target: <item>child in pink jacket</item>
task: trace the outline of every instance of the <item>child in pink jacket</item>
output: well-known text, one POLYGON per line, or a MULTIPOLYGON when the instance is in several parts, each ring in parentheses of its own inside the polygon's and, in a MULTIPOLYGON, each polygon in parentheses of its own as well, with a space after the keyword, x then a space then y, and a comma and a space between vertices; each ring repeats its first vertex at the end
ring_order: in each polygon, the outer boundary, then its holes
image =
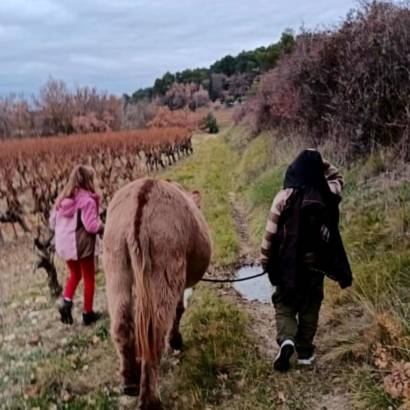
POLYGON ((89 325, 99 319, 100 315, 93 311, 93 301, 95 285, 95 257, 97 250, 96 244, 97 234, 102 233, 103 226, 99 219, 99 196, 95 193, 93 168, 86 166, 78 165, 73 170, 64 189, 57 199, 50 217, 50 226, 55 232, 55 245, 58 256, 66 261, 70 274, 65 287, 63 300, 59 308, 62 323, 73 324, 72 309, 74 293, 81 279, 84 281, 84 298, 83 321, 84 325, 89 325))

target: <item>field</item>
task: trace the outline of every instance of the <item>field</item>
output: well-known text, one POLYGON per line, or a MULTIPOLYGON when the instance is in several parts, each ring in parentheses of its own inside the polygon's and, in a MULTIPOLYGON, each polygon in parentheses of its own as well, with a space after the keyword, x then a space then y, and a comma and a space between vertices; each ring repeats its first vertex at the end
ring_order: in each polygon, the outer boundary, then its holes
MULTIPOLYGON (((342 209, 342 228, 355 276, 355 288, 342 292, 329 281, 317 337, 318 361, 314 368, 306 370, 296 368, 284 375, 273 374, 272 361, 276 351, 273 309, 270 305, 244 299, 230 286, 200 285, 195 289, 183 322, 184 351, 176 353, 168 353, 162 364, 161 394, 167 409, 233 409, 375 409, 406 409, 405 395, 399 386, 407 384, 405 363, 410 360, 408 295, 410 286, 408 231, 410 214, 409 206, 408 166, 395 166, 395 173, 390 173, 386 158, 373 157, 343 169, 347 181, 342 209)), ((32 234, 18 231, 18 239, 9 226, 4 230, 5 241, 0 246, 1 303, 3 320, 0 356, 0 409, 97 409, 134 408, 136 401, 121 396, 118 391, 117 360, 108 332, 103 271, 98 271, 96 308, 105 313, 104 319, 89 330, 79 324, 81 290, 77 292, 75 315, 77 319, 73 327, 66 327, 60 323, 43 274, 32 269, 36 259, 32 249, 32 234)), ((214 250, 211 273, 229 275, 237 264, 257 258, 260 239, 273 195, 280 188, 285 167, 301 147, 297 137, 275 135, 275 131, 262 133, 252 139, 247 129, 233 125, 225 112, 221 132, 215 136, 197 133, 193 139, 194 155, 164 169, 154 170, 156 176, 173 179, 190 189, 200 189, 203 197, 203 210, 212 232, 214 250)), ((61 284, 67 275, 63 264, 57 261, 58 280, 61 284)), ((134 178, 151 170, 142 159, 142 167, 129 177, 134 178)), ((114 190, 127 179, 118 176, 114 190)), ((126 166, 118 161, 116 176, 126 166)), ((131 152, 123 147, 118 150, 125 155, 131 152)), ((18 199, 24 204, 28 199, 24 196, 18 199)))

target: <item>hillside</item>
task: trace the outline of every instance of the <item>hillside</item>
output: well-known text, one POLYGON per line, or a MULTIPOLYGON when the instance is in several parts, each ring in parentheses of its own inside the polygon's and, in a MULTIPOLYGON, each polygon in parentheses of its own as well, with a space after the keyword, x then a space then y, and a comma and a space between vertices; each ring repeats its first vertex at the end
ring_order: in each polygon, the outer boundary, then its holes
MULTIPOLYGON (((256 78, 261 74, 273 68, 283 54, 289 53, 292 49, 295 41, 293 33, 287 29, 282 35, 279 41, 266 47, 262 46, 254 50, 243 51, 235 56, 227 55, 216 61, 208 68, 187 69, 174 73, 166 72, 162 77, 155 80, 153 86, 137 90, 130 95, 124 94, 125 101, 132 104, 142 100, 149 101, 159 99, 171 109, 177 109, 184 108, 185 104, 173 102, 171 97, 180 90, 181 94, 190 87, 196 92, 201 88, 212 101, 218 100, 222 102, 231 103, 244 97, 256 78)), ((189 108, 196 109, 195 105, 189 108)))

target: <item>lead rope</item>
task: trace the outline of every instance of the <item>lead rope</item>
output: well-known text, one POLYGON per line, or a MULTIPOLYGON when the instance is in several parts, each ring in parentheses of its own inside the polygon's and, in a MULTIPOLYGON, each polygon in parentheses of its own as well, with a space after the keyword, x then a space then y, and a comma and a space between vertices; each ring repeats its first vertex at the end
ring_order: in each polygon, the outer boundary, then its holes
POLYGON ((218 278, 213 279, 209 278, 204 278, 200 280, 204 282, 217 283, 230 283, 246 281, 252 279, 263 276, 264 275, 268 273, 267 271, 262 271, 264 272, 254 275, 243 278, 234 278, 230 279, 228 278, 224 279, 218 278))

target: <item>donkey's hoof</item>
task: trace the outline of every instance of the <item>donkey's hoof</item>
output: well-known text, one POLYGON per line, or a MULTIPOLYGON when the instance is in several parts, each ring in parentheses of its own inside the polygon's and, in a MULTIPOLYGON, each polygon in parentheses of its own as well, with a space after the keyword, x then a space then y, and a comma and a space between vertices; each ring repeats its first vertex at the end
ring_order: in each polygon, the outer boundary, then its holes
POLYGON ((136 397, 139 396, 139 386, 136 384, 123 384, 121 390, 124 395, 136 397))
POLYGON ((164 408, 160 400, 158 399, 154 401, 140 403, 138 410, 164 410, 164 408))
POLYGON ((170 341, 170 345, 173 350, 182 350, 183 346, 183 339, 181 334, 179 333, 176 334, 171 337, 170 341))

